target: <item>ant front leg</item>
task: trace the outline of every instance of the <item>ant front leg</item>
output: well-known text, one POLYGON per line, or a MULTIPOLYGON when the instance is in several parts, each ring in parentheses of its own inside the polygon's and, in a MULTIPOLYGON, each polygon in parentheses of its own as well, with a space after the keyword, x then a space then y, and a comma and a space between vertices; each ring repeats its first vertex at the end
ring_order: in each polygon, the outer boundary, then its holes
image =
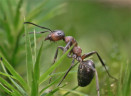
POLYGON ((70 67, 67 71, 64 76, 60 82, 57 86, 61 86, 60 85, 67 75, 74 65, 74 63, 75 59, 74 58, 70 67))
POLYGON ((102 65, 105 69, 109 77, 114 78, 112 79, 118 80, 112 76, 111 76, 106 67, 105 64, 99 54, 95 51, 88 53, 83 55, 82 58, 83 59, 84 59, 93 55, 94 54, 96 54, 102 65))
MULTIPOLYGON (((59 48, 60 49, 65 53, 70 46, 71 42, 70 40, 65 47, 59 46, 58 46, 54 57, 53 64, 54 64, 57 58, 58 52, 59 48)), ((49 84, 51 82, 52 76, 49 80, 49 84)), ((50 75, 52 74, 51 72, 50 75)), ((70 52, 69 53, 70 55, 70 52)))
POLYGON ((70 51, 67 56, 70 58, 74 57, 71 55, 71 51, 70 51))
POLYGON ((66 45, 65 47, 59 46, 57 48, 54 59, 53 64, 55 63, 58 53, 58 51, 60 48, 63 52, 64 53, 67 51, 70 46, 71 42, 70 40, 66 45))
MULTIPOLYGON (((53 61, 53 65, 55 62, 58 54, 58 50, 61 49, 63 51, 64 51, 64 47, 60 46, 58 46, 56 51, 55 56, 53 61)), ((49 85, 50 84, 52 77, 50 77, 49 81, 49 85)), ((54 72, 50 73, 51 76, 52 73, 54 72)))
POLYGON ((58 51, 60 48, 63 52, 65 48, 61 46, 58 46, 54 57, 53 64, 55 63, 58 53, 58 51))

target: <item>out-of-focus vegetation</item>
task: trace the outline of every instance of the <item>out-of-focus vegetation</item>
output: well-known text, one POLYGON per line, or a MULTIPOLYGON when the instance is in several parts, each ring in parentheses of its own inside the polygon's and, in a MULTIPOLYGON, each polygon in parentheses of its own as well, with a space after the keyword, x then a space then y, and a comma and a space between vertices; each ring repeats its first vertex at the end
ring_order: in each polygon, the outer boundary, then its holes
POLYGON ((27 0, 29 1, 23 0, 1 0, 0 7, 0 39, 1 37, 0 44, 0 49, 1 51, 8 60, 14 67, 18 65, 20 65, 21 62, 22 64, 25 56, 24 49, 24 39, 22 36, 24 33, 24 29, 23 25, 24 19, 25 17, 27 21, 32 21, 36 23, 40 22, 44 22, 54 17, 55 16, 60 14, 63 13, 64 10, 62 10, 65 5, 66 4, 60 4, 50 0, 44 0, 36 3, 36 1, 27 0), (51 4, 54 3, 56 4, 51 4), (18 57, 20 58, 17 58, 18 57))
MULTIPOLYGON (((114 3, 102 2, 98 2, 87 0, 38 0, 40 1, 34 0, 1 0, 0 3, 0 51, 9 62, 16 70, 19 73, 26 79, 26 66, 25 61, 26 63, 25 54, 26 56, 25 47, 25 41, 23 36, 24 32, 24 26, 23 24, 24 20, 33 22, 37 24, 51 28, 53 30, 59 29, 64 31, 66 35, 73 36, 77 41, 79 45, 82 49, 83 53, 87 53, 91 51, 97 51, 101 56, 106 64, 109 71, 112 75, 118 79, 118 82, 113 82, 113 80, 109 78, 107 74, 95 55, 91 58, 95 61, 97 72, 98 70, 100 88, 100 92, 102 96, 130 96, 131 84, 131 64, 130 57, 131 51, 130 53, 131 45, 131 7, 126 5, 122 6, 122 3, 117 5, 117 3, 113 4, 114 3)), ((47 71, 51 65, 53 61, 53 59, 57 46, 65 46, 64 42, 62 41, 56 43, 47 41, 43 43, 43 50, 40 65, 41 74, 47 71)), ((76 86, 77 86, 77 66, 72 71, 66 78, 62 84, 68 83, 65 87, 64 86, 65 90, 62 89, 56 92, 55 95, 61 95, 65 93, 66 89, 70 90, 76 86)), ((81 87, 75 90, 84 93, 90 96, 96 96, 96 92, 95 77, 89 86, 83 88, 81 87)), ((66 57, 65 60, 56 70, 56 72, 62 72, 67 70, 71 63, 71 59, 66 57)), ((43 39, 48 33, 45 34, 37 35, 37 43, 38 49, 43 39)), ((27 31, 32 31, 35 29, 37 32, 42 30, 33 26, 27 27, 27 31)), ((34 46, 33 39, 33 35, 30 35, 31 39, 32 47, 34 46)), ((57 79, 58 75, 57 74, 53 77, 52 81, 57 79)), ((42 84, 44 86, 48 85, 48 80, 42 84)), ((5 94, 0 88, 0 95, 5 94)), ((57 87, 53 85, 50 89, 54 89, 57 87)), ((62 55, 62 52, 60 52, 58 58, 62 55)), ((69 96, 75 96, 77 95, 71 94, 69 96)))

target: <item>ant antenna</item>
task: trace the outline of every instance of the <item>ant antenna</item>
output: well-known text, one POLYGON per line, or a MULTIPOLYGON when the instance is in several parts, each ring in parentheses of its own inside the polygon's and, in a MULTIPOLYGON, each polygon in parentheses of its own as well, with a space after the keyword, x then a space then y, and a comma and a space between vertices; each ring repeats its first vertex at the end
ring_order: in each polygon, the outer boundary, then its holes
MULTIPOLYGON (((51 32, 49 31, 42 31, 40 32, 35 32, 37 34, 45 33, 46 32, 51 32)), ((30 32, 28 33, 30 34, 34 34, 34 32, 30 32)))
POLYGON ((31 24, 40 28, 50 30, 48 31, 53 32, 51 29, 41 26, 38 25, 30 22, 24 22, 24 24, 31 24))
MULTIPOLYGON (((37 34, 45 33, 46 32, 51 32, 49 31, 42 31, 40 32, 35 32, 37 34)), ((34 32, 29 32, 28 34, 34 34, 34 32)), ((25 36, 25 35, 26 34, 22 35, 25 36)))

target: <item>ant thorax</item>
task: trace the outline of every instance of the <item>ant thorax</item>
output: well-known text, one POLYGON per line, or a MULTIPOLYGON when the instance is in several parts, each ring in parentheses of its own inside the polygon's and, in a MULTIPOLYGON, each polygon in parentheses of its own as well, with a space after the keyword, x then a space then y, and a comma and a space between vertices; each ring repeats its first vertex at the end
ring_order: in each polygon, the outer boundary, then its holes
POLYGON ((82 49, 78 46, 74 46, 73 49, 73 53, 77 55, 77 57, 80 56, 81 58, 82 49))
POLYGON ((71 45, 75 44, 76 43, 75 47, 76 45, 77 47, 77 43, 75 39, 71 36, 68 36, 64 37, 65 44, 66 43, 67 43, 71 41, 71 45))

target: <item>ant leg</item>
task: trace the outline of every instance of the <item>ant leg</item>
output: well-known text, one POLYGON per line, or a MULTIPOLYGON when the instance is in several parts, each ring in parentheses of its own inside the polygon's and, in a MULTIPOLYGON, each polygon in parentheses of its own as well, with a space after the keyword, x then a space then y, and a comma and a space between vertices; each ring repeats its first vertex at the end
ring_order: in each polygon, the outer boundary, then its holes
POLYGON ((88 53, 83 55, 82 58, 83 59, 84 59, 91 56, 91 55, 96 54, 102 65, 105 69, 109 77, 114 78, 112 79, 118 80, 112 76, 111 76, 106 67, 105 64, 99 54, 95 51, 88 53))
POLYGON ((66 44, 65 48, 64 53, 70 48, 71 40, 66 44))
POLYGON ((55 63, 58 53, 58 49, 61 49, 63 52, 65 48, 61 46, 58 46, 55 54, 53 64, 55 63))
MULTIPOLYGON (((35 32, 35 34, 41 34, 46 32, 50 32, 48 31, 42 31, 40 32, 35 32)), ((27 34, 34 34, 34 32, 30 32, 27 34)), ((26 34, 22 35, 25 36, 25 35, 26 34)))
MULTIPOLYGON (((56 51, 53 63, 54 64, 56 60, 58 53, 58 49, 62 49, 60 50, 64 51, 64 47, 60 46, 58 46, 56 51)), ((52 77, 50 77, 49 81, 49 85, 50 84, 52 77)), ((52 73, 54 72, 50 73, 51 76, 52 73)), ((54 69, 54 71, 55 71, 55 70, 54 69)))
POLYGON ((74 63, 75 59, 74 58, 70 67, 67 71, 64 76, 60 82, 57 86, 61 86, 60 85, 67 75, 74 65, 74 63))
POLYGON ((99 83, 97 71, 95 68, 96 81, 96 84, 97 96, 100 96, 99 87, 99 83))
POLYGON ((53 64, 55 63, 58 53, 58 49, 60 49, 65 53, 70 46, 71 42, 70 40, 66 45, 65 47, 59 46, 57 48, 54 59, 53 64))
POLYGON ((70 58, 72 58, 71 52, 69 52, 67 56, 70 58))
MULTIPOLYGON (((55 63, 58 53, 59 48, 60 49, 65 53, 70 46, 71 42, 70 40, 66 45, 65 47, 59 46, 57 48, 53 62, 53 65, 55 63)), ((50 83, 52 78, 53 77, 50 77, 49 82, 50 83)), ((51 72, 50 75, 52 74, 51 72)), ((69 53, 70 53, 70 52, 69 51, 69 53)))
POLYGON ((93 67, 92 66, 88 66, 95 72, 96 78, 96 84, 97 96, 100 96, 99 87, 99 83, 97 70, 93 67))

